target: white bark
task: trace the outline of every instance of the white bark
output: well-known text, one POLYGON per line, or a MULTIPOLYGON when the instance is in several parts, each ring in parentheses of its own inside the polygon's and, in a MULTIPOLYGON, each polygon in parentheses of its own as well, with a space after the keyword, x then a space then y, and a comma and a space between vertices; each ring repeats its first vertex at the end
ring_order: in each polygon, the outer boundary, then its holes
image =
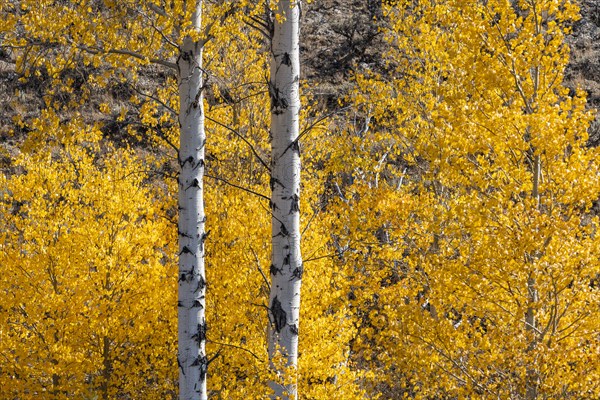
POLYGON ((270 75, 272 157, 271 161, 272 253, 272 263, 270 270, 272 281, 269 308, 268 350, 271 366, 279 377, 268 384, 274 392, 271 398, 290 399, 297 399, 297 387, 294 376, 284 376, 284 368, 297 367, 300 290, 303 267, 300 249, 300 212, 299 208, 300 190, 299 115, 300 110, 299 81, 300 66, 299 59, 299 30, 300 8, 299 1, 279 1, 277 13, 284 18, 274 17, 271 45, 271 66, 270 75), (284 361, 283 365, 276 362, 280 357, 284 361))
MULTIPOLYGON (((179 161, 181 169, 179 179, 179 227, 178 334, 179 395, 181 400, 207 400, 206 380, 208 363, 205 350, 206 334, 205 309, 205 292, 206 284, 204 263, 205 219, 203 199, 204 149, 205 140, 203 99, 202 44, 188 37, 184 40, 177 63, 179 83, 180 105, 179 119, 180 125, 180 138, 179 161)), ((201 27, 201 14, 202 0, 197 0, 191 23, 196 30, 201 27)))

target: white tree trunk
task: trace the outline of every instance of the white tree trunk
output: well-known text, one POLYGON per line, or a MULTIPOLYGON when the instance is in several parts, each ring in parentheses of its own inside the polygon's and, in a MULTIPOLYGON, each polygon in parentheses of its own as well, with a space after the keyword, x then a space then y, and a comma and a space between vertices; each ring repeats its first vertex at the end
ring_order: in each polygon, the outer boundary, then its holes
MULTIPOLYGON (((203 198, 204 152, 205 139, 203 100, 202 43, 186 37, 181 48, 181 52, 177 61, 180 99, 180 138, 179 161, 181 169, 179 179, 179 247, 178 334, 179 395, 181 400, 207 400, 206 382, 208 362, 205 349, 206 335, 205 308, 205 291, 206 285, 204 261, 205 221, 203 198)), ((195 29, 201 28, 201 16, 202 0, 197 0, 192 18, 192 24, 195 29)))
POLYGON ((271 365, 279 377, 268 384, 274 392, 271 398, 290 399, 297 399, 297 388, 294 371, 291 376, 284 376, 284 370, 291 367, 292 371, 297 366, 300 292, 303 267, 300 249, 300 212, 299 208, 300 190, 299 116, 300 108, 299 85, 300 64, 299 59, 299 31, 300 5, 298 1, 282 0, 278 6, 277 14, 284 17, 274 17, 271 45, 271 56, 270 79, 272 154, 271 162, 272 252, 272 262, 270 270, 272 284, 270 296, 269 309, 268 351, 271 365))

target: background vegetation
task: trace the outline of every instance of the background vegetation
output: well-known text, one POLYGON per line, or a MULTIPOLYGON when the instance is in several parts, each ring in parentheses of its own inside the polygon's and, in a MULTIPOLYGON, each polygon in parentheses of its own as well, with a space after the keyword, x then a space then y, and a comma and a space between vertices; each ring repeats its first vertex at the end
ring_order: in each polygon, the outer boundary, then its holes
MULTIPOLYGON (((600 361, 598 197, 600 193, 597 108, 600 97, 600 68, 597 63, 600 16, 597 2, 574 3, 556 0, 383 2, 322 0, 304 5, 302 33, 302 247, 304 266, 300 335, 299 396, 304 399, 418 398, 423 399, 495 398, 596 399, 600 396, 600 361)), ((3 0, 0 10, 0 168, 0 397, 8 399, 118 398, 171 399, 177 395, 176 329, 177 251, 177 83, 173 72, 153 59, 174 61, 175 16, 186 14, 181 2, 43 1, 3 0)), ((209 391, 213 399, 265 398, 269 373, 266 340, 270 253, 269 169, 268 46, 250 17, 263 11, 240 6, 230 18, 214 24, 206 51, 206 186, 207 238, 209 391)), ((205 25, 221 20, 227 2, 206 2, 205 25)))

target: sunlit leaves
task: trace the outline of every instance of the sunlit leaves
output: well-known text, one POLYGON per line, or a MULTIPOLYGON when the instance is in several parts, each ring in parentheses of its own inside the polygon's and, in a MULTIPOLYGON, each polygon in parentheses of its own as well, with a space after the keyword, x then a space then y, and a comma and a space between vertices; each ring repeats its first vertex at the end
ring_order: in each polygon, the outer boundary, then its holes
MULTIPOLYGON (((393 375, 407 385, 387 387, 394 393, 405 391, 412 396, 485 396, 514 397, 524 394, 528 368, 540 368, 539 392, 551 397, 588 396, 598 390, 597 385, 581 385, 579 375, 590 375, 589 364, 576 361, 596 352, 593 338, 599 326, 590 319, 599 293, 589 285, 597 267, 596 218, 587 213, 598 192, 598 151, 586 147, 588 117, 581 94, 570 95, 561 82, 569 52, 564 42, 565 22, 577 18, 574 6, 552 1, 495 2, 410 2, 388 10, 393 29, 387 33, 391 46, 389 65, 397 65, 396 76, 357 76, 360 92, 353 98, 372 118, 371 129, 358 137, 356 144, 377 135, 376 130, 389 132, 373 146, 353 146, 361 161, 339 155, 348 167, 341 207, 368 218, 345 217, 337 229, 348 239, 348 268, 381 283, 373 287, 356 283, 358 305, 366 310, 361 323, 364 338, 356 356, 372 369, 386 365, 403 365, 393 375), (534 189, 532 163, 535 156, 541 158, 540 204, 531 196, 534 189), (529 308, 536 314, 538 330, 531 334, 525 327, 525 314, 529 308), (537 299, 532 303, 527 289, 532 276, 536 281, 537 299), (384 206, 396 202, 396 216, 384 206), (562 383, 548 372, 560 370, 562 383), (376 342, 378 351, 369 351, 376 342)), ((387 379, 383 371, 373 383, 387 379)))
POLYGON ((3 294, 1 313, 3 330, 0 351, 2 358, 1 392, 5 397, 36 398, 61 398, 90 392, 105 397, 144 394, 145 398, 164 398, 174 391, 175 373, 169 366, 174 347, 174 268, 171 249, 173 233, 157 207, 164 194, 142 183, 147 178, 140 159, 130 151, 108 148, 105 156, 99 156, 100 148, 91 131, 61 143, 61 147, 46 147, 35 153, 23 153, 15 165, 21 173, 3 177, 4 196, 0 211, 3 227, 1 259, 3 268, 0 290, 3 294))

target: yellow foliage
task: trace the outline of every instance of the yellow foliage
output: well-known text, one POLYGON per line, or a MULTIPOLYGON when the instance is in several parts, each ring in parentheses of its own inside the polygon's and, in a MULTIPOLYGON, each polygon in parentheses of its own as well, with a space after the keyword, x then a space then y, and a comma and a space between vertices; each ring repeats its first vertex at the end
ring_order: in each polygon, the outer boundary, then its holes
POLYGON ((581 93, 571 97, 562 85, 562 75, 569 56, 564 40, 565 22, 577 18, 574 6, 554 1, 519 2, 518 10, 508 1, 475 2, 447 1, 436 4, 407 5, 388 10, 392 29, 387 35, 394 48, 387 56, 403 78, 386 80, 373 76, 356 76, 361 90, 354 99, 376 121, 370 131, 345 152, 353 156, 338 162, 352 165, 353 185, 346 187, 346 202, 340 202, 338 234, 351 244, 345 262, 357 278, 356 305, 364 310, 361 341, 355 345, 359 362, 371 371, 393 366, 395 371, 384 369, 372 379, 373 389, 388 381, 383 390, 413 398, 525 398, 526 387, 536 387, 537 395, 547 398, 597 398, 600 386, 581 379, 582 375, 598 382, 598 362, 588 362, 598 351, 598 288, 591 283, 598 271, 598 219, 588 212, 599 191, 599 150, 586 148, 588 115, 581 93), (377 134, 371 130, 389 132, 376 146, 357 146, 377 134), (542 177, 537 183, 532 165, 539 157, 542 177), (535 328, 526 327, 526 314, 534 314, 535 328))
MULTIPOLYGON (((382 56, 392 75, 357 74, 346 125, 323 120, 310 128, 303 137, 302 252, 304 256, 299 367, 285 379, 297 378, 302 399, 416 398, 522 398, 533 380, 540 398, 597 398, 600 394, 598 325, 598 218, 589 211, 599 192, 599 150, 586 148, 588 115, 583 93, 572 94, 561 84, 569 53, 564 38, 578 11, 571 2, 544 0, 514 2, 449 0, 437 2, 400 1, 384 8, 390 52, 382 56), (535 183, 534 159, 540 159, 541 179, 535 183), (526 328, 526 314, 535 314, 535 329, 526 328), (535 300, 528 292, 535 281, 535 300)), ((190 2, 86 1, 29 1, 0 5, 3 41, 17 47, 29 44, 29 51, 15 51, 23 78, 45 73, 53 80, 39 116, 14 118, 15 127, 29 129, 22 151, 0 183, 0 253, 0 398, 175 398, 177 392, 176 333, 176 235, 173 169, 178 132, 177 81, 167 72, 144 93, 136 83, 144 73, 159 76, 150 64, 173 64, 182 38, 188 34, 206 42, 206 205, 208 237, 206 244, 209 392, 218 399, 264 399, 269 376, 266 337, 270 243, 268 97, 264 79, 268 57, 260 34, 246 25, 240 12, 261 13, 246 2, 208 2, 203 20, 210 32, 189 29, 190 2), (156 151, 155 156, 108 144, 97 126, 87 127, 80 112, 87 107, 115 117, 121 130, 156 151), (91 108, 90 94, 128 81, 125 106, 103 100, 91 108), (81 68, 91 72, 83 84, 74 77, 81 68), (233 18, 219 22, 237 4, 233 18)), ((300 120, 308 128, 318 108, 304 107, 300 120)))
POLYGON ((127 396, 161 399, 172 397, 176 386, 176 372, 170 367, 175 348, 175 268, 171 254, 174 234, 156 207, 164 194, 142 183, 146 177, 140 170, 141 160, 130 151, 108 148, 106 155, 100 157, 98 143, 78 140, 58 148, 47 147, 33 154, 23 153, 15 162, 18 173, 2 176, 3 197, 0 207, 0 220, 4 227, 0 249, 2 306, 0 312, 2 331, 0 350, 2 369, 0 376, 0 398, 63 398, 95 393, 104 398, 127 396))

